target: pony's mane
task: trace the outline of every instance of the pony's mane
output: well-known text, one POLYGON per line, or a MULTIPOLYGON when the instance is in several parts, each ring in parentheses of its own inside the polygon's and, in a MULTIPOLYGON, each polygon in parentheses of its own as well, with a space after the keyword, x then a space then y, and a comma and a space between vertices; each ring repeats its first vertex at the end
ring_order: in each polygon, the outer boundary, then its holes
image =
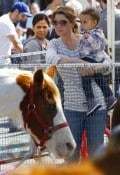
POLYGON ((31 76, 28 74, 24 74, 26 73, 23 74, 19 74, 16 78, 16 80, 17 84, 21 86, 21 87, 24 91, 25 93, 30 87, 31 82, 32 84, 32 76, 31 76))
POLYGON ((4 68, 0 69, 0 79, 4 79, 8 78, 9 79, 14 78, 16 79, 16 83, 21 86, 24 91, 28 90, 29 86, 30 88, 30 83, 33 75, 32 72, 25 70, 16 69, 10 68, 4 68))

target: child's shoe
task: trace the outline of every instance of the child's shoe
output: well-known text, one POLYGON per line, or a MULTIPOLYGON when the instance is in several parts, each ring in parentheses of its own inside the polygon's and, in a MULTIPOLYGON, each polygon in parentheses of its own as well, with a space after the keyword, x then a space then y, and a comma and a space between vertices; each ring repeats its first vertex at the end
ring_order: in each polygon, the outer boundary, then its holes
POLYGON ((107 111, 113 109, 117 101, 117 98, 113 96, 109 96, 111 97, 107 97, 106 100, 106 109, 107 111))
POLYGON ((86 115, 89 115, 98 109, 101 105, 101 103, 100 105, 98 101, 94 99, 95 100, 88 100, 88 113, 87 111, 86 115))

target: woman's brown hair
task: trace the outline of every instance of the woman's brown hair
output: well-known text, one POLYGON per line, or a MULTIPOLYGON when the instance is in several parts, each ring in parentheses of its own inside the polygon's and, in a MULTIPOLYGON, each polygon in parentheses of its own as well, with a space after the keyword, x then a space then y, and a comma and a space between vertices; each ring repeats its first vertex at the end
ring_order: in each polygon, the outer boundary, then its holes
POLYGON ((69 21, 69 22, 74 23, 73 32, 76 33, 78 29, 78 27, 76 21, 76 17, 74 9, 70 7, 65 6, 61 6, 59 7, 54 11, 52 15, 51 19, 53 22, 56 15, 57 14, 61 14, 65 16, 69 21))

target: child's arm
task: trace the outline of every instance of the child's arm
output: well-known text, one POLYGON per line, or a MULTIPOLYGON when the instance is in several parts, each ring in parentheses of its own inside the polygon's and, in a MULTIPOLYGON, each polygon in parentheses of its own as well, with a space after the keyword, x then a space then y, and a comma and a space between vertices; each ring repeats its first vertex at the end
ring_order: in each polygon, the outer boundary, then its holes
POLYGON ((83 36, 84 40, 84 45, 86 46, 87 44, 87 47, 91 48, 91 51, 92 49, 95 53, 96 52, 100 50, 104 50, 107 43, 103 33, 101 30, 96 30, 94 31, 89 33, 85 33, 83 36))
POLYGON ((88 33, 84 33, 83 36, 84 39, 88 39, 90 35, 88 33))

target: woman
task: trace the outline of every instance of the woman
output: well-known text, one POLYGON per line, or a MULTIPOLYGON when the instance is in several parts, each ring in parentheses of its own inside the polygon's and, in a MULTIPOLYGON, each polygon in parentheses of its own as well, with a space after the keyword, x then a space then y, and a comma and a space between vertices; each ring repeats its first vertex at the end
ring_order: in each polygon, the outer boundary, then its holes
MULTIPOLYGON (((58 66, 58 70, 63 79, 64 83, 65 92, 64 93, 64 108, 65 114, 70 126, 72 132, 77 144, 76 150, 72 156, 66 161, 79 161, 80 155, 80 150, 82 134, 85 128, 87 134, 88 152, 90 157, 92 155, 98 146, 104 142, 104 132, 106 121, 106 114, 104 98, 100 89, 97 85, 93 79, 92 86, 94 93, 96 99, 97 97, 101 105, 101 107, 91 115, 87 116, 86 113, 88 109, 87 103, 84 92, 82 86, 81 75, 85 76, 93 74, 98 69, 93 67, 83 67, 78 69, 74 66, 72 67, 58 66)), ((76 17, 74 12, 72 8, 68 7, 59 7, 54 12, 52 16, 52 22, 55 28, 56 33, 60 36, 60 38, 51 40, 49 43, 46 53, 46 62, 52 64, 79 63, 84 62, 78 58, 80 58, 80 40, 81 38, 79 34, 76 34, 76 23, 75 21, 76 17)), ((111 71, 104 68, 99 69, 99 71, 111 71)))
MULTIPOLYGON (((46 50, 48 42, 48 40, 46 38, 47 32, 48 34, 49 25, 49 21, 48 17, 44 14, 40 13, 42 14, 39 14, 35 15, 32 22, 33 26, 34 36, 31 38, 27 40, 26 41, 23 47, 23 49, 25 53, 32 52, 42 51, 46 50)), ((24 63, 45 63, 45 54, 41 54, 32 56, 24 57, 23 62, 24 63)))

